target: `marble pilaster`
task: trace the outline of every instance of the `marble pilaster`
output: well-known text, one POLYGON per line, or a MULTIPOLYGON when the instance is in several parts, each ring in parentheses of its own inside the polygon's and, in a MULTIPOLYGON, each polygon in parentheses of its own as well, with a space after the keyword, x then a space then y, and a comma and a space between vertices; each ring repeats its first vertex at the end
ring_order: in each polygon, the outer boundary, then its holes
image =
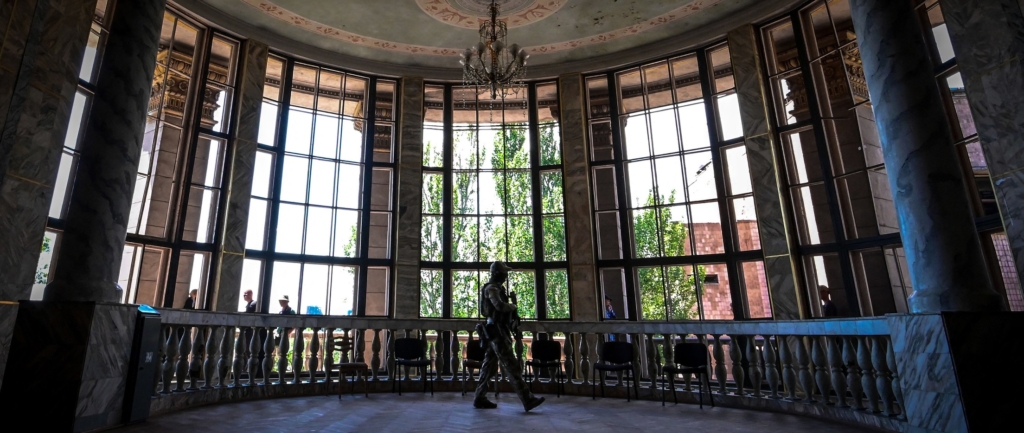
POLYGON ((0 54, 0 187, 0 262, 0 300, 20 300, 29 298, 56 177, 65 134, 78 81, 78 74, 97 0, 38 0, 21 2, 5 2, 0 11, 0 23, 5 26, 0 54))
POLYGON ((997 311, 1002 309, 1002 299, 992 288, 959 165, 937 84, 934 78, 926 44, 919 26, 910 24, 919 18, 910 2, 882 0, 851 0, 852 21, 857 35, 867 83, 881 140, 884 159, 899 221, 914 293, 909 299, 909 310, 914 313, 949 311, 997 311))
POLYGON ((100 67, 90 114, 85 122, 80 162, 68 206, 65 229, 53 281, 44 290, 44 299, 56 301, 118 301, 115 285, 118 274, 141 151, 163 16, 166 0, 135 0, 119 3, 111 21, 109 37, 100 67))
POLYGON ((3 379, 9 353, 11 340, 18 310, 18 304, 13 302, 5 301, 0 301, 0 390, 2 390, 3 379))
POLYGON ((1024 102, 1024 40, 1024 15, 1017 0, 941 0, 940 4, 967 93, 972 114, 991 177, 999 209, 1014 258, 1018 274, 1024 275, 1024 160, 1024 119, 1017 114, 1024 102))
POLYGON ((239 62, 238 102, 235 117, 235 131, 230 177, 227 206, 221 216, 221 222, 224 235, 216 272, 216 290, 211 307, 211 311, 234 311, 238 309, 250 202, 263 93, 269 50, 267 44, 249 39, 243 45, 239 62))
POLYGON ((37 429, 57 431, 90 431, 110 427, 120 423, 137 310, 137 306, 99 303, 58 303, 22 301, 19 306, 8 362, 12 370, 20 373, 6 378, 7 387, 0 390, 0 416, 14 416, 29 417, 37 429))
POLYGON ((775 133, 769 120, 769 95, 764 86, 765 81, 753 25, 747 25, 728 32, 728 41, 740 111, 754 200, 761 246, 765 259, 765 270, 771 297, 773 317, 778 320, 789 320, 809 317, 806 307, 805 293, 800 286, 796 248, 792 232, 793 222, 785 207, 786 189, 779 168, 782 164, 782 157, 775 143, 775 133))
POLYGON ((574 321, 598 321, 600 309, 595 264, 591 210, 587 140, 583 93, 583 80, 581 74, 565 74, 558 78, 561 138, 563 157, 567 257, 570 264, 570 274, 571 313, 574 321))
POLYGON ((424 83, 422 78, 405 77, 401 81, 400 91, 401 97, 399 124, 400 134, 399 138, 398 209, 396 260, 396 279, 393 317, 399 319, 414 319, 419 317, 420 301, 420 269, 419 265, 421 252, 423 128, 424 110, 424 83))

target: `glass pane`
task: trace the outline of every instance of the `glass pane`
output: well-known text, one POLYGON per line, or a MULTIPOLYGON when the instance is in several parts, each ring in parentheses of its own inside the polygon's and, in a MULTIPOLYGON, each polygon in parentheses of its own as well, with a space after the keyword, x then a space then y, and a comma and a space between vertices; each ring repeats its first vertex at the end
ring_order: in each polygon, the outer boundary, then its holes
MULTIPOLYGON (((305 207, 300 205, 296 205, 281 203, 279 210, 278 223, 275 237, 276 241, 275 251, 282 253, 291 253, 298 254, 302 253, 303 230, 305 219, 305 207)), ((275 285, 277 280, 275 276, 275 285)))
POLYGON ((277 144, 277 126, 279 110, 279 106, 275 103, 264 101, 261 108, 258 136, 258 143, 273 146, 277 144))
POLYGON ((834 235, 830 211, 825 190, 823 184, 815 184, 791 189, 791 198, 795 210, 800 240, 803 245, 834 242, 834 235))
POLYGON ((688 200, 692 202, 701 200, 717 198, 717 190, 712 163, 712 155, 710 151, 687 154, 683 157, 686 170, 686 180, 688 187, 688 200))
POLYGON ((648 206, 655 204, 652 174, 651 169, 651 161, 645 160, 643 161, 628 163, 626 167, 627 184, 629 185, 630 205, 634 208, 648 206))
POLYGON ((318 68, 297 64, 293 69, 293 74, 292 78, 293 82, 291 98, 290 102, 293 106, 309 108, 310 109, 314 108, 314 100, 315 96, 312 90, 317 88, 318 78, 318 68))
MULTIPOLYGON (((695 233, 691 234, 687 222, 688 219, 686 206, 673 206, 659 209, 660 221, 660 241, 663 248, 663 255, 669 257, 677 257, 692 254, 692 245, 695 233)), ((705 229, 704 225, 696 224, 694 230, 700 230, 705 229)), ((721 235, 719 234, 719 242, 721 242, 721 235)), ((638 236, 642 233, 638 231, 638 236)), ((698 236, 697 239, 703 239, 698 236)))
POLYGON ((622 254, 621 240, 620 233, 619 216, 618 212, 598 212, 595 217, 597 228, 599 258, 604 260, 613 259, 622 259, 622 254))
MULTIPOLYGON (((444 86, 425 85, 424 100, 425 115, 424 118, 425 124, 440 125, 444 119, 444 86)), ((460 101, 458 98, 456 101, 460 101)))
MULTIPOLYGON (((1024 293, 1014 262, 1013 255, 1010 248, 1008 238, 1005 232, 1000 232, 991 234, 991 238, 997 257, 1002 281, 1010 311, 1024 311, 1024 293)), ((905 260, 905 255, 901 254, 897 257, 903 258, 903 262, 901 262, 903 275, 907 275, 905 260)), ((912 289, 907 289, 908 297, 912 289)), ((902 248, 897 252, 902 253, 902 248)))
POLYGON ((659 199, 658 204, 673 204, 686 202, 686 198, 682 168, 682 162, 678 156, 672 156, 655 160, 655 165, 657 181, 657 186, 659 199))
POLYGON ((502 136, 503 145, 504 153, 504 167, 521 169, 531 167, 530 156, 529 134, 527 130, 522 128, 518 127, 512 128, 506 127, 502 136))
POLYGON ((260 308, 258 300, 261 299, 262 287, 263 265, 263 261, 252 259, 244 259, 240 286, 239 289, 239 304, 236 311, 241 312, 258 313, 260 308), (249 301, 245 299, 246 292, 251 292, 250 296, 250 300, 255 301, 255 310, 251 311, 248 310, 249 301))
POLYGON ((509 272, 508 279, 508 288, 510 296, 514 293, 517 299, 517 309, 520 317, 526 319, 533 319, 537 317, 536 310, 535 276, 533 272, 517 271, 509 272))
POLYGON ((590 114, 591 118, 606 117, 609 115, 609 104, 608 79, 604 76, 595 76, 587 78, 586 82, 587 90, 587 96, 590 114))
POLYGON ((385 124, 377 123, 375 126, 373 152, 373 161, 378 162, 389 163, 393 162, 392 152, 394 141, 394 126, 390 124, 385 124))
POLYGON ((479 191, 485 192, 479 195, 480 204, 480 208, 479 212, 483 214, 499 214, 504 213, 504 206, 506 203, 506 199, 503 194, 505 192, 499 190, 505 183, 504 178, 505 176, 503 172, 479 172, 479 191))
POLYGON ((514 214, 528 214, 532 212, 532 187, 531 174, 528 172, 506 172, 504 184, 499 183, 497 189, 499 196, 503 198, 503 203, 502 207, 507 213, 514 214))
POLYGON ((547 123, 542 123, 539 127, 539 141, 541 153, 541 165, 552 165, 561 164, 562 153, 560 139, 560 125, 556 122, 551 122, 547 123))
POLYGON ((544 249, 545 261, 566 261, 565 226, 564 217, 558 217, 544 217, 543 222, 544 249))
POLYGON ((793 49, 795 42, 792 24, 789 19, 785 19, 780 22, 764 30, 764 39, 768 54, 769 74, 775 74, 793 69, 799 67, 799 61, 797 58, 797 51, 793 49))
POLYGON ((712 49, 708 55, 708 59, 712 69, 714 81, 713 82, 714 93, 718 93, 735 88, 733 76, 729 47, 727 44, 717 48, 712 49))
POLYGON ((542 210, 544 214, 559 213, 563 212, 563 196, 562 171, 547 171, 541 173, 541 192, 542 210))
POLYGON ((701 306, 704 320, 733 320, 735 316, 733 312, 729 278, 728 274, 727 265, 723 264, 696 265, 696 274, 693 279, 701 294, 701 306))
POLYGON ((785 156, 788 179, 791 184, 801 184, 811 182, 820 181, 822 177, 818 148, 812 130, 804 130, 782 134, 783 151, 785 156))
POLYGON ((338 186, 346 186, 337 188, 336 206, 352 209, 359 209, 361 201, 362 170, 360 165, 342 163, 338 165, 339 169, 338 174, 338 186))
MULTIPOLYGON (((335 210, 335 222, 334 257, 356 257, 359 253, 358 240, 359 242, 359 211, 335 210)), ((326 233, 320 234, 310 234, 326 237, 326 233)))
MULTIPOLYGON (((658 210, 655 208, 646 208, 641 210, 633 211, 633 231, 635 246, 635 258, 644 258, 657 257, 661 255, 660 246, 660 228, 658 218, 658 210)), ((682 218, 685 218, 685 213, 682 213, 682 218)))
POLYGON ((798 70, 792 72, 788 72, 777 77, 771 79, 771 84, 773 95, 772 97, 777 118, 782 124, 787 125, 794 124, 800 121, 808 119, 810 116, 805 94, 794 91, 794 88, 799 89, 803 89, 803 78, 802 71, 798 70), (801 104, 798 110, 797 104, 798 99, 801 104))
MULTIPOLYGON (((51 280, 50 276, 51 266, 58 236, 57 232, 45 231, 41 246, 41 250, 37 265, 30 296, 30 300, 42 300, 45 287, 51 280)), ((132 255, 129 259, 133 259, 135 248, 126 246, 125 251, 125 255, 131 251, 132 255)), ((121 284, 122 281, 127 279, 123 278, 118 280, 123 289, 128 284, 121 284)), ((125 275, 124 268, 124 260, 122 260, 122 275, 125 275)))
POLYGON ((739 251, 744 251, 757 250, 761 248, 758 226, 753 197, 748 196, 741 198, 733 199, 730 203, 734 227, 736 247, 739 251))
MULTIPOLYGON (((307 193, 307 180, 309 173, 309 159, 292 156, 285 156, 284 161, 281 190, 281 200, 302 203, 306 201, 307 193)), ((318 181, 323 182, 323 179, 317 179, 318 181)))
POLYGON ((617 184, 615 177, 615 166, 599 166, 592 169, 592 177, 594 184, 593 193, 594 191, 594 210, 609 210, 618 208, 617 184))
POLYGON ((443 211, 443 175, 439 173, 423 173, 422 212, 425 214, 441 214, 443 211))
POLYGON ((363 132, 364 122, 346 118, 342 120, 342 130, 340 159, 353 162, 361 162, 363 159, 363 152, 365 139, 363 132))
POLYGON ((505 221, 505 217, 485 217, 480 219, 480 244, 481 254, 480 261, 490 261, 499 260, 508 261, 507 254, 507 242, 505 221))
POLYGON ((351 75, 347 75, 345 82, 345 104, 343 114, 350 116, 361 117, 366 117, 364 102, 367 98, 368 79, 351 75))
POLYGON ((728 194, 733 195, 747 194, 752 192, 750 173, 747 160, 747 151, 744 145, 731 147, 724 150, 727 179, 727 185, 729 189, 728 194))
POLYGON ((255 198, 251 198, 249 212, 247 223, 246 242, 245 248, 255 250, 263 250, 265 243, 268 204, 266 200, 255 198))
POLYGON ((927 10, 927 15, 929 23, 934 40, 939 63, 945 63, 954 58, 955 56, 948 31, 940 5, 937 4, 927 10))
POLYGON ((703 98, 703 93, 698 70, 697 57, 693 55, 687 55, 670 60, 672 72, 673 87, 675 88, 675 99, 677 103, 682 103, 703 98))
POLYGON ((596 162, 610 160, 614 158, 611 121, 602 121, 591 123, 591 130, 592 160, 596 162))
POLYGON ((639 268, 637 271, 638 288, 640 293, 641 315, 641 320, 665 320, 667 316, 665 293, 664 278, 661 268, 639 268))
POLYGON ((808 256, 804 258, 805 282, 806 281, 812 316, 817 317, 849 317, 851 313, 845 287, 842 280, 840 263, 837 253, 814 256, 808 256))
POLYGON ((546 315, 547 319, 570 319, 568 283, 567 272, 564 270, 548 270, 545 274, 546 304, 546 315))
POLYGON ((622 116, 621 119, 625 152, 625 158, 630 159, 635 159, 649 157, 651 154, 648 139, 647 119, 645 115, 640 114, 629 116, 622 116))
POLYGON ((695 277, 692 266, 671 266, 663 268, 668 290, 668 301, 667 306, 669 320, 694 320, 700 317, 697 309, 698 291, 697 283, 703 280, 705 270, 703 265, 697 265, 698 273, 695 277))
POLYGON ((424 154, 423 165, 427 167, 443 167, 443 130, 425 126, 423 131, 424 137, 424 146, 423 150, 424 154))
POLYGON ((644 106, 643 90, 641 86, 641 75, 638 69, 628 71, 617 74, 620 100, 620 113, 630 113, 643 110, 644 106))
POLYGON ((368 258, 377 259, 390 259, 391 237, 391 224, 392 218, 391 213, 383 212, 371 212, 370 217, 369 250, 367 254, 368 258))
POLYGON ((315 128, 313 136, 313 155, 325 158, 335 159, 338 155, 338 135, 340 124, 340 119, 334 116, 319 113, 315 115, 315 128))
POLYGON ((961 74, 957 72, 946 77, 945 80, 946 84, 949 89, 954 111, 957 119, 957 125, 954 126, 954 130, 959 133, 958 138, 966 138, 977 134, 977 130, 969 103, 961 74))
POLYGON ((724 253, 724 243, 722 235, 721 218, 719 207, 717 202, 690 205, 690 209, 692 217, 692 233, 690 234, 694 243, 696 254, 717 254, 724 253))
POLYGON ((370 267, 367 271, 367 286, 365 302, 365 314, 368 316, 386 316, 388 309, 388 300, 390 272, 390 268, 384 267, 370 267))
POLYGON ((86 109, 90 104, 89 98, 83 91, 78 91, 75 95, 73 103, 67 131, 65 135, 64 146, 70 149, 76 149, 80 137, 83 124, 83 119, 86 109))
MULTIPOLYGON (((330 206, 333 204, 334 196, 335 177, 337 168, 337 164, 333 162, 313 159, 311 165, 308 203, 323 206, 330 206)), ((338 182, 339 185, 353 185, 345 182, 338 182)))
POLYGON ((289 152, 304 154, 309 154, 312 135, 313 115, 311 111, 295 108, 291 108, 289 112, 285 148, 289 152))
POLYGON ((443 316, 443 273, 439 270, 421 269, 420 274, 420 317, 429 317, 438 318, 443 316))
POLYGON ((315 315, 323 315, 327 310, 327 298, 330 276, 330 266, 328 265, 306 263, 303 266, 302 285, 300 297, 300 301, 293 306, 300 314, 315 315))
POLYGON ((390 121, 394 121, 394 110, 396 90, 396 82, 388 80, 378 80, 376 84, 376 114, 377 120, 390 121))
POLYGON ((682 135, 683 150, 694 150, 709 147, 710 143, 707 115, 704 102, 700 100, 680 105, 677 109, 680 128, 682 135))
POLYGON ((274 157, 273 153, 262 151, 257 151, 253 170, 252 191, 252 195, 265 198, 269 196, 271 187, 274 157))
MULTIPOLYGON (((453 214, 475 214, 480 212, 478 201, 478 174, 464 171, 457 171, 453 173, 453 214)), ((494 191, 492 173, 482 173, 489 182, 488 186, 493 187, 488 191, 494 191)), ((488 204, 494 204, 493 194, 488 194, 488 204)))
POLYGON ((216 132, 228 132, 230 124, 230 116, 232 107, 233 95, 234 90, 230 88, 214 85, 207 85, 207 95, 216 98, 215 102, 216 106, 210 118, 204 118, 201 126, 216 132))
POLYGON ((357 278, 358 268, 347 266, 331 266, 330 299, 329 315, 353 315, 355 308, 354 302, 357 278))
POLYGON ((341 90, 345 79, 345 75, 335 72, 324 70, 320 72, 318 94, 316 100, 317 110, 335 114, 340 113, 342 96, 341 90))
POLYGON ((271 55, 268 59, 266 76, 264 88, 264 98, 274 101, 280 101, 280 88, 284 70, 285 60, 281 58, 271 55))
POLYGON ((441 216, 428 216, 424 215, 422 219, 421 236, 421 260, 426 261, 441 261, 443 258, 443 221, 441 216))
POLYGON ((56 181, 54 185, 53 194, 48 214, 49 218, 55 218, 59 219, 63 217, 63 210, 67 196, 67 192, 71 186, 73 181, 73 176, 76 169, 76 158, 73 153, 65 151, 61 155, 56 181))
POLYGON ((721 140, 726 141, 743 136, 743 130, 741 121, 737 95, 734 92, 729 94, 717 96, 715 100, 719 123, 720 128, 721 140))
POLYGON ((197 142, 193 163, 192 183, 212 187, 220 187, 225 147, 224 141, 205 136, 200 136, 197 142))
POLYGON ((478 261, 478 217, 454 217, 452 220, 453 227, 452 246, 452 257, 454 262, 474 262, 478 261))
POLYGON ((477 134, 475 130, 457 130, 453 132, 453 142, 452 146, 453 152, 453 168, 458 169, 472 169, 478 167, 479 163, 479 158, 477 152, 477 134))
POLYGON ((196 187, 192 187, 189 194, 188 207, 184 224, 183 240, 204 243, 213 242, 213 234, 216 224, 217 208, 219 204, 219 190, 196 187))
POLYGON ((480 277, 479 272, 474 270, 466 271, 452 271, 452 316, 456 318, 474 318, 479 317, 480 277))
POLYGON ((652 109, 673 104, 672 84, 670 81, 668 63, 664 61, 646 65, 642 68, 644 83, 644 91, 647 101, 648 109, 652 109))
POLYGON ((651 139, 654 155, 662 155, 668 153, 679 152, 679 142, 676 130, 676 118, 675 111, 671 109, 660 110, 650 114, 651 139))
POLYGON ((207 309, 205 304, 207 281, 209 273, 209 253, 205 253, 190 251, 182 251, 179 256, 177 277, 172 308, 187 308, 191 302, 192 309, 207 309))
POLYGON ((79 74, 79 78, 86 82, 92 82, 96 68, 97 62, 105 37, 103 30, 97 23, 93 23, 91 30, 89 34, 79 74))
MULTIPOLYGON (((311 206, 307 208, 307 217, 305 235, 305 254, 310 255, 326 256, 330 254, 330 240, 331 228, 334 217, 332 210, 329 208, 311 206)), ((340 236, 343 229, 339 223, 338 232, 340 236)))
POLYGON ((534 262, 533 235, 533 225, 531 217, 508 217, 506 232, 508 240, 508 261, 517 262, 534 262))
POLYGON ((755 319, 772 318, 771 302, 770 295, 767 284, 767 279, 763 261, 755 261, 741 263, 741 271, 746 292, 747 304, 749 318, 755 319))
POLYGON ((270 310, 275 313, 281 312, 286 308, 291 309, 298 304, 298 294, 301 272, 301 264, 291 262, 275 261, 273 265, 273 278, 271 290, 271 297, 270 310))
POLYGON ((811 56, 821 56, 838 48, 838 43, 832 21, 829 15, 829 11, 824 2, 818 4, 811 9, 804 12, 803 17, 805 33, 805 39, 811 56))

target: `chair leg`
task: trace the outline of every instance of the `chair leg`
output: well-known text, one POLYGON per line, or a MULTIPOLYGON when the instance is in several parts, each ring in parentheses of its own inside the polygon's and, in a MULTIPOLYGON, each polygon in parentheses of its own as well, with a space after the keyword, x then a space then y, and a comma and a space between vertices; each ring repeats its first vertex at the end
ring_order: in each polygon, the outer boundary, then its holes
MULTIPOLYGON (((399 377, 397 381, 398 383, 398 390, 400 397, 402 394, 402 382, 401 377, 399 377)), ((400 376, 400 372, 399 375, 400 376)))
POLYGON ((592 370, 592 378, 591 382, 592 388, 592 400, 596 400, 596 383, 594 382, 595 372, 596 371, 592 370))
POLYGON ((366 376, 362 376, 362 380, 364 385, 364 395, 367 399, 368 397, 368 379, 369 373, 368 371, 366 376))
POLYGON ((713 395, 712 395, 710 387, 709 379, 706 374, 705 377, 706 382, 707 380, 707 385, 709 397, 712 407, 714 407, 713 395))
POLYGON ((630 394, 633 383, 633 378, 631 369, 627 370, 626 374, 627 396, 627 402, 630 402, 630 394))
MULTIPOLYGON (((701 377, 704 377, 699 375, 698 377, 699 383, 698 389, 699 399, 699 406, 701 410, 702 408, 703 392, 704 387, 703 385, 703 381, 701 381, 701 377)), ((710 393, 710 388, 709 391, 710 393)))
MULTIPOLYGON (((338 394, 338 396, 339 401, 342 397, 342 386, 344 374, 339 370, 338 394)), ((330 384, 332 384, 328 376, 328 379, 325 385, 329 388, 330 384)))
POLYGON ((599 376, 600 382, 600 386, 602 398, 605 398, 605 383, 606 375, 604 371, 603 370, 599 376))

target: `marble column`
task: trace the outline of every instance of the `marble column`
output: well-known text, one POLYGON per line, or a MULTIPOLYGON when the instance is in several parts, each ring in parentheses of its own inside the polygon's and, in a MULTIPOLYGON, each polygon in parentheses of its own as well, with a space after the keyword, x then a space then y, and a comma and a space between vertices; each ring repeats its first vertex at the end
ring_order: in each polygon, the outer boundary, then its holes
POLYGON ((396 278, 393 317, 399 319, 414 319, 419 317, 420 305, 420 269, 419 265, 421 252, 423 131, 424 109, 424 79, 406 77, 401 80, 401 95, 399 125, 400 131, 399 141, 398 210, 396 261, 396 278))
POLYGON ((1024 119, 1017 115, 1024 103, 1024 37, 1024 15, 1017 0, 941 0, 940 2, 961 75, 968 95, 970 107, 990 173, 999 209, 1019 275, 1024 275, 1024 119))
POLYGON ((220 214, 220 223, 224 233, 223 243, 219 247, 218 267, 215 272, 216 290, 211 307, 212 311, 234 312, 238 310, 251 193, 264 85, 269 52, 267 44, 249 39, 243 45, 238 63, 239 67, 238 103, 235 113, 235 133, 233 139, 233 153, 228 156, 231 160, 230 181, 227 192, 228 196, 226 209, 220 214))
POLYGON ((4 2, 0 10, 1 41, 0 52, 0 240, 0 300, 27 300, 30 295, 61 155, 63 142, 78 82, 78 75, 97 0, 36 0, 32 1, 4 2))
POLYGON ((728 33, 728 40, 750 174, 761 245, 765 262, 765 271, 771 296, 772 317, 777 320, 788 320, 809 318, 805 292, 800 285, 798 254, 793 233, 794 226, 792 218, 786 208, 786 190, 782 171, 783 157, 775 142, 775 132, 769 119, 770 95, 764 86, 765 80, 753 25, 745 25, 728 33))
POLYGON ((165 0, 135 0, 118 3, 112 19, 109 37, 100 67, 91 111, 85 123, 80 162, 68 206, 65 228, 53 281, 44 290, 44 301, 120 301, 115 286, 123 250, 136 174, 139 162, 165 4, 165 0))
POLYGON ((881 140, 884 159, 894 199, 914 292, 909 299, 909 310, 914 313, 949 311, 997 311, 1002 309, 1002 299, 992 288, 948 124, 920 26, 906 23, 916 23, 918 18, 911 2, 884 0, 850 0, 852 18, 863 60, 865 75, 881 140))
POLYGON ((601 318, 595 264, 588 167, 588 159, 583 80, 581 74, 565 74, 558 78, 561 139, 563 158, 567 256, 569 264, 571 309, 572 318, 576 321, 596 321, 601 318))

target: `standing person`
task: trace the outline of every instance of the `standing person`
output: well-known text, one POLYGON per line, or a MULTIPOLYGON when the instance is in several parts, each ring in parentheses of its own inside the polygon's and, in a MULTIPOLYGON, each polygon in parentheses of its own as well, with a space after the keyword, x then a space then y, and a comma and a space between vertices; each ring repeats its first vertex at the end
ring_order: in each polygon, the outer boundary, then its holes
MULTIPOLYGON (((283 295, 279 300, 279 305, 281 306, 280 315, 293 315, 297 314, 289 305, 290 300, 288 295, 283 295)), ((290 329, 278 328, 277 332, 279 338, 287 333, 290 333, 290 329)))
POLYGON ((821 285, 823 286, 819 286, 819 292, 822 305, 823 317, 838 317, 838 312, 837 308, 830 298, 828 286, 821 285))
POLYGON ((258 308, 258 304, 256 302, 253 298, 253 294, 252 290, 245 290, 243 293, 243 298, 246 302, 245 311, 247 313, 257 313, 258 308))
POLYGON ((486 398, 489 380, 497 373, 499 362, 503 371, 508 375, 513 388, 523 404, 527 412, 543 403, 545 399, 534 396, 522 378, 520 365, 512 349, 513 330, 518 319, 517 308, 510 303, 507 289, 504 285, 507 279, 509 269, 502 261, 495 261, 490 267, 490 279, 481 290, 479 300, 480 313, 486 318, 486 325, 482 326, 482 344, 487 345, 475 394, 474 407, 480 409, 491 409, 498 406, 486 398))
MULTIPOLYGON (((611 298, 607 297, 604 298, 605 302, 605 313, 604 315, 606 320, 611 320, 617 318, 613 307, 611 298)), ((616 336, 613 334, 608 334, 608 341, 616 341, 616 336)))
POLYGON ((190 289, 189 296, 185 302, 183 309, 190 310, 196 310, 196 303, 198 295, 198 289, 190 289))

